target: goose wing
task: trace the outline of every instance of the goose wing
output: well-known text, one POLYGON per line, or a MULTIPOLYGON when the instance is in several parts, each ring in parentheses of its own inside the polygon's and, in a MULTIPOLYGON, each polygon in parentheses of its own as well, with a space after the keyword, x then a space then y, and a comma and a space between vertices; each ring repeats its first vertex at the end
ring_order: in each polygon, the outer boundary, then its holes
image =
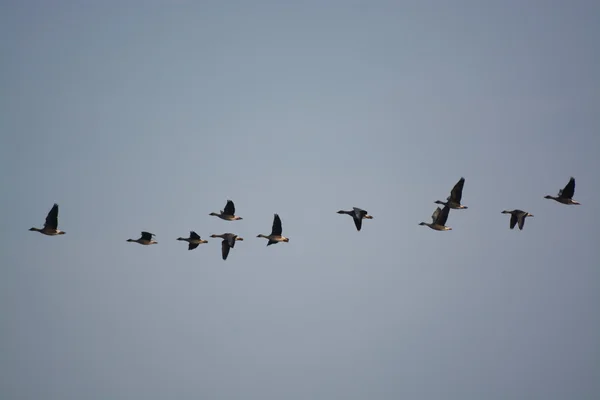
POLYGON ((154 235, 155 237, 155 235, 149 232, 143 231, 141 233, 141 239, 146 240, 151 240, 154 235))
POLYGON ((198 247, 199 244, 197 243, 189 243, 188 248, 188 250, 192 250, 198 247))
POLYGON ((570 199, 573 197, 575 189, 575 180, 572 176, 569 181, 565 187, 561 190, 559 192, 559 197, 570 199))
POLYGON ((352 216, 356 227, 358 231, 360 231, 362 226, 362 221, 364 217, 368 214, 368 211, 356 207, 352 207, 354 212, 352 216))
POLYGON ((56 229, 57 229, 58 223, 58 213, 59 209, 58 204, 55 203, 52 208, 47 215, 44 226, 45 228, 56 229))
POLYGON ((459 181, 456 183, 451 192, 450 197, 448 200, 452 200, 458 203, 460 203, 462 196, 463 187, 465 182, 465 180, 462 176, 459 181))
POLYGON ((362 219, 363 218, 369 213, 365 210, 355 207, 353 207, 353 210, 356 216, 362 219))
POLYGON ((235 207, 233 201, 229 200, 227 200, 227 203, 224 209, 224 211, 223 213, 227 215, 235 215, 235 207))
POLYGON ((362 218, 354 214, 353 216, 352 214, 353 220, 354 222, 357 230, 359 231, 361 230, 362 222, 362 218))
POLYGON ((230 233, 228 235, 227 233, 226 239, 229 246, 229 247, 234 248, 236 241, 237 235, 230 233))
POLYGON ((514 229, 514 228, 517 223, 519 218, 518 217, 517 213, 513 212, 514 213, 511 213, 510 225, 510 229, 514 229))
POLYGON ((445 226, 449 213, 450 208, 446 205, 441 211, 438 216, 435 222, 438 225, 445 226))
POLYGON ((524 226, 524 223, 526 218, 526 214, 521 214, 518 219, 518 226, 520 230, 522 230, 524 226))
POLYGON ((200 236, 194 231, 190 231, 190 239, 199 240, 200 238, 200 236))
POLYGON ((272 230, 271 235, 274 236, 281 236, 282 232, 282 225, 281 220, 278 214, 274 214, 274 218, 272 226, 272 230))
POLYGON ((434 211, 432 215, 432 223, 434 223, 435 224, 441 212, 441 208, 439 207, 437 207, 434 211))
POLYGON ((227 239, 224 239, 222 242, 222 256, 223 260, 226 260, 228 256, 230 249, 230 247, 227 239))

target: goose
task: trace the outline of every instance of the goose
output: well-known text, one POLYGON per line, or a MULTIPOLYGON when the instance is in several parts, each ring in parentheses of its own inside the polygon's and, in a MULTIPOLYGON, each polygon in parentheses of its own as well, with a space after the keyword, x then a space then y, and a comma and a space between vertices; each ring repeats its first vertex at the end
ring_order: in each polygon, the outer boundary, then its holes
POLYGON ((442 210, 438 206, 432 215, 432 223, 421 222, 419 225, 425 225, 435 230, 442 231, 452 230, 452 227, 445 226, 448 216, 450 208, 447 204, 442 210))
POLYGON ((191 237, 187 238, 180 237, 176 240, 181 241, 185 241, 189 243, 188 248, 188 250, 192 250, 198 247, 198 245, 203 244, 209 242, 206 240, 201 240, 201 238, 196 232, 192 231, 190 231, 190 236, 191 237))
POLYGON ((142 231, 141 233, 141 237, 140 238, 135 240, 133 239, 128 239, 127 242, 134 242, 138 243, 142 245, 148 245, 157 244, 158 242, 153 240, 152 237, 156 235, 149 232, 142 231))
POLYGON ((446 206, 446 205, 453 209, 467 209, 468 207, 460 204, 462 197, 462 193, 465 180, 462 176, 459 181, 454 186, 449 197, 447 197, 447 202, 445 202, 438 200, 433 203, 440 204, 446 206))
POLYGON ((544 196, 547 199, 552 199, 560 203, 568 205, 580 205, 579 202, 572 199, 575 189, 575 180, 572 176, 569 181, 565 187, 561 191, 560 189, 557 197, 549 195, 544 196))
POLYGON ((373 216, 369 215, 367 211, 356 207, 355 208, 354 206, 352 211, 347 211, 341 210, 336 213, 341 214, 345 214, 349 215, 353 218, 357 231, 361 230, 362 223, 362 219, 373 219, 373 216))
POLYGON ((228 199, 225 207, 224 210, 221 210, 220 213, 215 213, 213 212, 208 215, 212 216, 216 216, 224 220, 231 221, 237 220, 241 220, 244 218, 237 216, 235 216, 235 207, 233 201, 229 200, 228 199))
POLYGON ((524 225, 525 219, 527 217, 533 217, 533 215, 527 212, 517 209, 511 211, 507 210, 502 211, 503 214, 511 214, 510 225, 510 229, 514 229, 514 228, 518 221, 518 224, 519 230, 522 230, 524 225))
POLYGON ((271 234, 267 236, 267 235, 260 234, 256 237, 268 239, 267 247, 272 244, 276 244, 279 242, 289 242, 289 238, 282 235, 282 225, 281 220, 278 214, 274 214, 274 218, 272 228, 271 234))
POLYGON ((214 238, 223 238, 222 245, 222 255, 223 261, 227 259, 230 249, 235 247, 235 241, 243 241, 244 239, 232 233, 225 233, 220 235, 214 234, 209 237, 214 238))
POLYGON ((48 213, 45 222, 44 227, 40 229, 33 227, 28 230, 33 231, 39 232, 45 235, 51 236, 62 235, 66 233, 57 228, 58 224, 58 218, 59 206, 55 203, 52 208, 48 213))

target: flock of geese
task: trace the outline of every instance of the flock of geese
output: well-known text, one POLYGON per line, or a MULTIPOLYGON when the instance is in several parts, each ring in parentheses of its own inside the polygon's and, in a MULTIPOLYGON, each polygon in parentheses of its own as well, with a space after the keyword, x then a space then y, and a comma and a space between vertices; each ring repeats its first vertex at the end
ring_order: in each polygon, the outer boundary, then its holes
MULTIPOLYGON (((438 200, 434 203, 444 205, 443 209, 437 208, 432 215, 432 223, 421 222, 419 225, 425 225, 435 230, 442 231, 452 230, 452 228, 445 225, 449 214, 450 209, 467 209, 468 207, 461 204, 463 187, 466 179, 461 178, 454 186, 446 202, 438 200)), ((564 188, 559 191, 557 196, 546 195, 544 198, 554 200, 562 204, 569 205, 581 205, 578 201, 573 200, 575 189, 575 180, 572 176, 564 188)), ((526 217, 533 217, 532 213, 518 209, 512 210, 505 210, 500 213, 511 215, 509 226, 511 230, 518 224, 519 230, 523 229, 526 217)))
MULTIPOLYGON (((469 208, 461 203, 465 179, 461 177, 451 191, 445 202, 438 200, 433 203, 445 206, 443 208, 437 207, 433 214, 431 223, 423 222, 419 224, 438 231, 447 231, 453 229, 446 225, 450 209, 465 209, 469 208)), ((35 231, 50 236, 62 235, 66 233, 58 229, 58 218, 59 206, 55 203, 47 215, 43 229, 32 227, 29 231, 35 231)), ((575 180, 572 176, 566 186, 558 192, 557 196, 546 195, 545 199, 551 199, 566 205, 577 205, 581 204, 573 199, 575 188, 575 180)), ((289 238, 282 235, 282 223, 278 214, 274 214, 271 234, 267 235, 261 234, 257 235, 258 238, 268 239, 267 246, 281 242, 289 242, 289 238)), ((222 234, 212 234, 210 238, 222 238, 222 259, 227 260, 230 250, 234 248, 236 242, 245 240, 234 233, 224 233, 222 234)), ((511 215, 509 227, 513 229, 518 224, 519 229, 523 230, 526 217, 534 217, 530 213, 519 209, 502 211, 502 213, 511 215)), ((352 217, 357 231, 361 230, 363 219, 374 219, 366 210, 355 207, 350 211, 340 210, 337 214, 345 214, 352 217)), ((235 206, 232 200, 227 200, 226 206, 218 213, 211 212, 209 216, 215 216, 226 221, 235 221, 242 220, 242 217, 235 215, 235 206)), ((190 236, 186 238, 180 237, 176 240, 188 242, 188 250, 192 250, 209 241, 203 240, 195 231, 190 231, 190 236)), ((150 245, 159 243, 152 238, 156 235, 142 230, 140 239, 128 239, 127 242, 133 242, 143 245, 150 245)))

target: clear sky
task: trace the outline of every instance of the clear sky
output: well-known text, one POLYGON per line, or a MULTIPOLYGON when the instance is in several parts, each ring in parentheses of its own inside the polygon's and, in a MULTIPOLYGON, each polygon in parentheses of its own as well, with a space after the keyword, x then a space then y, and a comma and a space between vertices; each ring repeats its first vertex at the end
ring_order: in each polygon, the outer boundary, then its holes
POLYGON ((600 264, 597 201, 600 196, 600 3, 593 1, 221 1, 75 2, 69 1, 0 1, 0 204, 4 210, 0 230, 0 395, 2 399, 88 400, 153 399, 318 399, 595 400, 600 398, 600 264), (450 212, 448 233, 421 226, 462 175, 466 178, 463 201, 470 209, 450 212), (27 230, 40 225, 54 202, 60 205, 59 227, 68 234, 51 238, 27 230), (574 197, 582 206, 565 206, 542 197, 563 187, 572 175, 578 180, 574 197), (279 214, 290 242, 269 246, 255 235, 270 232, 274 212, 279 214), (218 240, 208 238, 212 233, 235 232, 244 238, 223 262, 218 240), (532 213, 523 231, 509 229, 509 217, 499 212, 515 207, 532 213), (374 215, 357 233, 349 216, 335 214, 357 205, 374 215), (243 221, 228 222, 207 215, 222 208, 230 197, 243 221), (210 242, 192 251, 176 239, 193 229, 210 242), (158 245, 147 247, 125 241, 145 230, 155 233, 158 245))

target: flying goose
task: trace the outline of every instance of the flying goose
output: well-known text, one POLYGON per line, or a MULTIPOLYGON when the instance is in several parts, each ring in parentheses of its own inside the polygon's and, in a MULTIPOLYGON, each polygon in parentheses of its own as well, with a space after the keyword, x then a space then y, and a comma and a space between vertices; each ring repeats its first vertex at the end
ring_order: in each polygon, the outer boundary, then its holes
POLYGON ((235 207, 233 201, 229 200, 228 199, 225 207, 224 210, 221 210, 220 213, 215 213, 213 212, 208 215, 212 216, 216 216, 224 220, 231 221, 237 220, 241 220, 244 218, 237 216, 235 216, 235 207))
POLYGON ((460 204, 462 197, 462 193, 465 180, 462 176, 459 181, 454 186, 449 197, 447 197, 447 202, 445 202, 438 200, 433 203, 437 204, 446 205, 453 209, 467 209, 468 207, 460 204))
POLYGON ((60 230, 57 228, 58 224, 58 218, 59 206, 55 203, 52 208, 48 213, 45 222, 44 227, 40 229, 33 227, 28 230, 33 231, 39 232, 45 235, 52 236, 65 234, 65 232, 60 230))
POLYGON ((544 196, 547 199, 552 199, 560 203, 568 205, 580 205, 579 202, 572 199, 575 189, 575 180, 572 176, 569 181, 565 187, 561 191, 560 189, 557 197, 549 195, 544 196))
POLYGON ((225 233, 220 235, 214 234, 209 237, 214 238, 223 238, 222 245, 222 255, 223 261, 227 259, 230 249, 235 247, 235 241, 243 241, 244 239, 232 233, 225 233))
POLYGON ((274 218, 272 228, 271 234, 267 236, 262 234, 260 234, 256 237, 268 239, 267 247, 272 244, 276 244, 279 242, 289 242, 289 238, 282 235, 282 225, 281 220, 278 214, 274 214, 274 218))
POLYGON ((349 215, 353 218, 357 231, 361 230, 362 223, 362 219, 373 219, 372 215, 368 215, 368 211, 355 207, 354 206, 352 211, 347 211, 341 210, 336 213, 341 214, 345 214, 349 215))
POLYGON ((133 239, 128 239, 127 242, 134 242, 138 243, 142 245, 148 245, 157 244, 158 242, 153 240, 152 237, 156 235, 149 232, 142 231, 141 233, 141 237, 140 238, 135 240, 133 239))
POLYGON ((419 225, 425 225, 435 230, 442 231, 452 230, 452 227, 445 226, 448 216, 450 208, 447 204, 442 210, 438 206, 432 215, 432 223, 421 222, 419 225))
POLYGON ((522 230, 524 225, 525 219, 527 217, 533 217, 533 215, 527 212, 517 209, 511 211, 507 210, 502 211, 503 214, 511 214, 510 225, 510 229, 514 229, 514 228, 518 221, 518 224, 519 230, 522 230))
POLYGON ((208 241, 206 240, 201 240, 201 237, 194 231, 190 231, 190 236, 191 237, 187 238, 180 237, 176 240, 181 241, 185 241, 189 243, 188 248, 188 250, 192 250, 196 248, 201 244, 208 243, 208 241))

